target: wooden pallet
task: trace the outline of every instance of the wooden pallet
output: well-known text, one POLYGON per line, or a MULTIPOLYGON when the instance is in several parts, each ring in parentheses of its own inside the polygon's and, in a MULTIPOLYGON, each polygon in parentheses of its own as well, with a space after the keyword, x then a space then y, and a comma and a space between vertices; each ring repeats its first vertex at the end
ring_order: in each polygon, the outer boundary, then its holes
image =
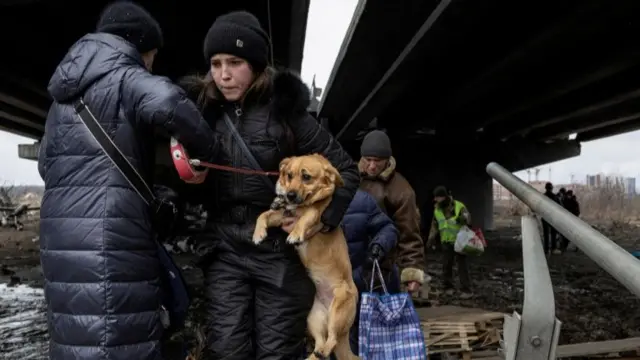
POLYGON ((476 326, 474 322, 460 322, 432 321, 423 323, 423 329, 425 336, 425 343, 430 354, 443 353, 463 353, 472 351, 471 344, 479 339, 477 332, 476 326))
POLYGON ((493 319, 483 319, 476 322, 476 328, 478 332, 478 342, 474 346, 475 349, 485 349, 491 347, 499 347, 499 343, 501 339, 502 335, 502 321, 497 320, 493 319))

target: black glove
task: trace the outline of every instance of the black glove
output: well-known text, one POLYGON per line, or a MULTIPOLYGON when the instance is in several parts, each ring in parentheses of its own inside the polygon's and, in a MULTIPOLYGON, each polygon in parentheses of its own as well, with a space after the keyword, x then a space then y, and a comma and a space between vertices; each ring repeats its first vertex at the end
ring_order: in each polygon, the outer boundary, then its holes
POLYGON ((367 256, 367 261, 369 264, 373 264, 376 259, 379 263, 384 256, 384 251, 382 247, 378 244, 373 243, 369 248, 369 250, 367 256))
POLYGON ((151 217, 153 228, 160 238, 164 240, 172 237, 180 216, 177 201, 178 203, 178 194, 169 188, 158 185, 154 185, 154 192, 156 196, 155 200, 150 206, 151 217))

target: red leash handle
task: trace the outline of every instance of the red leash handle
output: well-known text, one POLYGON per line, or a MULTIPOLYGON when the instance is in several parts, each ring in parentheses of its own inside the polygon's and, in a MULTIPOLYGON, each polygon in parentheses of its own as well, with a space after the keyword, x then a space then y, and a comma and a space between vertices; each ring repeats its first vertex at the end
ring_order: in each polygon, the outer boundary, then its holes
POLYGON ((275 171, 263 171, 237 168, 205 162, 198 159, 189 159, 186 149, 174 138, 172 136, 170 143, 170 147, 173 163, 181 179, 187 183, 196 184, 202 183, 206 178, 209 169, 214 169, 250 175, 275 176, 279 176, 279 172, 275 171), (194 168, 197 167, 205 167, 205 171, 199 171, 194 168))
POLYGON ((201 171, 197 171, 189 162, 187 151, 173 136, 170 141, 170 148, 172 160, 180 178, 187 183, 196 184, 203 183, 208 173, 208 169, 201 171))

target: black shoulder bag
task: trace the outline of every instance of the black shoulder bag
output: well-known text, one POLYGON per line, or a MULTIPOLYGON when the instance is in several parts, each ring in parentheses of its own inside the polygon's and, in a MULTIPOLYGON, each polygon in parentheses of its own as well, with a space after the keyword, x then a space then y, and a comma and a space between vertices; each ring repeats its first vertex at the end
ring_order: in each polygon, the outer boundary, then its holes
MULTIPOLYGON (((82 99, 73 102, 74 110, 98 144, 123 176, 143 200, 150 207, 154 223, 160 222, 177 213, 176 207, 171 203, 162 200, 156 197, 153 191, 108 135, 82 99)), ((188 288, 179 268, 158 237, 154 236, 157 247, 158 256, 164 272, 163 276, 164 294, 162 301, 163 311, 161 319, 166 330, 171 333, 184 327, 190 303, 188 288)))

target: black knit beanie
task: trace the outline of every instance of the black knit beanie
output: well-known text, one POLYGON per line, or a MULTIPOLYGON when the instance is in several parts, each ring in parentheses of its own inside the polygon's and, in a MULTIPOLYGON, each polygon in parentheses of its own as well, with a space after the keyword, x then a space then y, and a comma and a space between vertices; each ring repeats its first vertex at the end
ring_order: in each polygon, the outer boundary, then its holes
POLYGON ((253 15, 244 11, 238 11, 219 16, 216 19, 206 35, 204 42, 204 57, 208 63, 215 54, 227 54, 239 57, 247 61, 257 73, 264 70, 268 63, 270 39, 261 26, 258 19, 253 15))
POLYGON ((438 186, 434 189, 433 196, 436 197, 445 197, 449 196, 449 193, 446 187, 444 186, 438 186))
POLYGON ((365 136, 363 141, 361 145, 361 156, 364 157, 391 158, 392 154, 392 150, 389 137, 386 133, 380 130, 375 130, 370 132, 365 136))
POLYGON ((103 11, 101 15, 96 28, 96 32, 101 32, 113 34, 121 37, 133 44, 140 53, 143 53, 163 47, 163 37, 161 29, 157 21, 142 7, 132 2, 124 1, 120 1, 109 4, 103 11))

